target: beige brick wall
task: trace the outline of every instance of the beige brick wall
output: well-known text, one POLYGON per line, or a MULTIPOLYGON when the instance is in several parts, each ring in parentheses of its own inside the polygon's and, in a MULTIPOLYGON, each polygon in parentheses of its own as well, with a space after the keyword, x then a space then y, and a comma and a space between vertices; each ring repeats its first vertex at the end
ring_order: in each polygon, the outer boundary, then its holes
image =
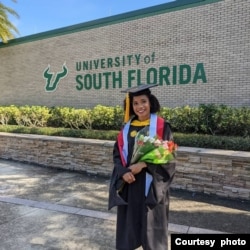
POLYGON ((157 80, 159 84, 159 67, 169 67, 171 71, 169 79, 173 79, 173 67, 177 65, 177 73, 180 65, 190 65, 193 78, 196 65, 201 62, 204 66, 207 83, 203 83, 200 79, 197 83, 179 84, 177 74, 177 85, 172 84, 160 86, 152 90, 159 98, 161 105, 173 107, 188 105, 194 106, 203 103, 219 103, 235 106, 250 106, 250 76, 249 65, 250 37, 249 26, 250 0, 226 0, 224 1, 203 1, 195 6, 183 6, 178 8, 168 9, 142 16, 136 12, 135 16, 127 18, 123 15, 103 20, 78 25, 76 33, 72 28, 66 28, 56 32, 51 31, 10 42, 7 46, 0 44, 0 56, 1 60, 0 71, 0 105, 8 105, 12 104, 23 105, 70 106, 82 108, 92 107, 98 104, 107 105, 121 105, 124 97, 117 85, 115 89, 109 77, 107 83, 103 77, 101 89, 88 89, 77 90, 76 76, 109 72, 118 74, 121 70, 122 78, 122 89, 127 87, 127 75, 129 70, 141 70, 141 80, 145 82, 145 76, 148 69, 153 67, 157 72, 157 80), (86 61, 119 57, 141 54, 141 62, 137 65, 135 59, 129 66, 127 60, 125 66, 76 71, 76 63, 86 61), (49 63, 51 72, 60 72, 65 61, 68 69, 68 75, 60 81, 57 89, 53 92, 46 92, 43 73, 49 63), (143 60, 147 55, 151 57, 154 52, 154 61, 147 64, 143 60))
MULTIPOLYGON (((55 137, 36 135, 28 135, 5 133, 0 133, 0 158, 36 164, 47 167, 58 168, 75 171, 80 171, 96 175, 110 176, 113 168, 112 155, 114 141, 108 141, 59 137, 55 137)), ((176 189, 181 189, 190 191, 246 200, 250 200, 250 152, 242 152, 222 150, 180 147, 177 154, 177 165, 175 178, 172 187, 176 189)))

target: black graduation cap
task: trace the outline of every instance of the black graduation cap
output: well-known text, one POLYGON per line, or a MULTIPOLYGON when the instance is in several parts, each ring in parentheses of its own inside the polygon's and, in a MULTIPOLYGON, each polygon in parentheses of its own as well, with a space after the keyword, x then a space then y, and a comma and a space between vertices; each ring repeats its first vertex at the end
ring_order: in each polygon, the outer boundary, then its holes
POLYGON ((126 89, 120 92, 125 93, 129 93, 133 94, 143 91, 149 90, 150 88, 158 86, 158 84, 140 84, 140 85, 126 89))

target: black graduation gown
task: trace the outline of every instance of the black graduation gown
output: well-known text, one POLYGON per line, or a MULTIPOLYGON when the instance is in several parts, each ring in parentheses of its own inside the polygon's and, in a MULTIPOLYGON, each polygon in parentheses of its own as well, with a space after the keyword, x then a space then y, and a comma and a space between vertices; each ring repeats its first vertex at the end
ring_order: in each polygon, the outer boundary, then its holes
MULTIPOLYGON (((127 167, 122 166, 122 165, 117 142, 116 142, 113 149, 114 168, 111 177, 109 196, 109 210, 114 206, 118 206, 117 211, 116 244, 116 249, 123 250, 130 250, 135 249, 141 246, 146 250, 167 250, 168 234, 167 236, 168 224, 169 200, 169 188, 175 173, 175 163, 164 164, 164 165, 147 164, 147 168, 144 168, 139 174, 135 175, 136 181, 131 184, 126 184, 124 186, 121 178, 123 174, 130 170, 127 168, 129 164, 128 162, 127 167), (145 196, 145 180, 146 170, 152 175, 153 180, 146 198, 145 196), (118 189, 122 186, 122 189, 119 193, 118 189)), ((143 128, 130 125, 128 136, 128 159, 131 159, 133 150, 134 140, 130 133, 135 130, 138 131, 143 128)), ((165 121, 163 140, 173 140, 170 125, 165 121)))

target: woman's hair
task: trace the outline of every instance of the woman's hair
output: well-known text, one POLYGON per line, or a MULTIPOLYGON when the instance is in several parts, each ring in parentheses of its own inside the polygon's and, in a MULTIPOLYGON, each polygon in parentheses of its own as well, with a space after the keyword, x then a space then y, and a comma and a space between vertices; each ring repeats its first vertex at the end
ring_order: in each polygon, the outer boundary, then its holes
MULTIPOLYGON (((129 104, 130 110, 129 109, 130 118, 133 115, 135 115, 133 108, 133 97, 136 96, 145 95, 149 98, 150 108, 150 113, 156 113, 160 111, 160 104, 157 98, 152 94, 150 90, 145 91, 139 92, 135 94, 136 93, 129 93, 129 97, 130 105, 129 104)), ((124 99, 124 110, 126 110, 126 102, 124 99)))

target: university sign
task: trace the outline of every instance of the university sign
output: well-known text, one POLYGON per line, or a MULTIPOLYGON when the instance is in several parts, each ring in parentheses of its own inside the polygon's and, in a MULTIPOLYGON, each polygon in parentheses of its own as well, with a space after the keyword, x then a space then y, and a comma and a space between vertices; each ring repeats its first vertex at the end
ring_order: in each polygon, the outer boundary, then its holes
MULTIPOLYGON (((77 91, 88 90, 113 89, 120 88, 126 88, 138 85, 143 82, 162 85, 185 85, 190 83, 194 84, 201 83, 207 83, 207 79, 204 64, 199 62, 194 66, 183 64, 170 66, 162 65, 156 68, 154 65, 156 58, 155 52, 152 53, 147 55, 137 54, 124 55, 115 57, 111 57, 96 59, 85 61, 79 61, 75 63, 76 74, 75 79, 76 84, 75 87, 77 91)), ((46 81, 45 91, 55 91, 61 79, 67 76, 68 72, 66 65, 64 63, 62 72, 54 73, 49 73, 49 65, 44 72, 44 77, 46 81)))

